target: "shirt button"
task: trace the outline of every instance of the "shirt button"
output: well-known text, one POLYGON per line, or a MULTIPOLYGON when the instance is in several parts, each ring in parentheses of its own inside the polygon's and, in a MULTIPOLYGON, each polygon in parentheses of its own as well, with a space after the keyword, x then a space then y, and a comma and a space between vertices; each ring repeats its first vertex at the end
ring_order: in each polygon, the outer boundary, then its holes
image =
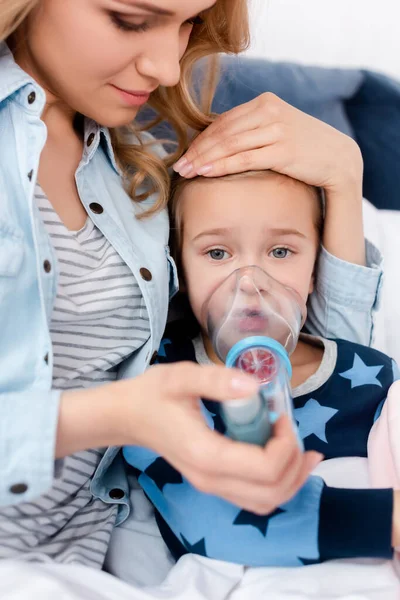
POLYGON ((155 351, 152 356, 150 360, 150 365, 154 365, 157 359, 158 353, 159 352, 155 351))
POLYGON ((92 144, 95 138, 95 134, 93 133, 92 133, 88 136, 87 141, 87 145, 89 148, 92 144))
POLYGON ((24 493, 28 490, 28 486, 26 484, 22 483, 17 483, 19 484, 15 484, 10 487, 9 490, 12 494, 19 495, 24 493))
POLYGON ((146 268, 141 268, 139 272, 140 272, 140 274, 143 279, 144 280, 148 282, 152 280, 152 273, 146 268))
POLYGON ((47 365, 49 361, 49 355, 47 352, 44 357, 44 361, 47 365))
POLYGON ((46 259, 43 264, 44 271, 47 273, 50 273, 51 271, 51 265, 50 261, 46 259))
POLYGON ((118 488, 113 488, 115 489, 110 490, 109 495, 110 498, 114 500, 120 500, 125 497, 125 493, 122 489, 118 488))
POLYGON ((98 203, 94 202, 89 204, 89 207, 92 212, 96 214, 102 214, 104 211, 103 207, 98 203))
POLYGON ((33 90, 28 96, 28 103, 31 105, 35 102, 36 98, 36 94, 33 90))
POLYGON ((32 179, 34 171, 32 169, 30 172, 29 170, 28 177, 29 181, 32 181, 32 179))

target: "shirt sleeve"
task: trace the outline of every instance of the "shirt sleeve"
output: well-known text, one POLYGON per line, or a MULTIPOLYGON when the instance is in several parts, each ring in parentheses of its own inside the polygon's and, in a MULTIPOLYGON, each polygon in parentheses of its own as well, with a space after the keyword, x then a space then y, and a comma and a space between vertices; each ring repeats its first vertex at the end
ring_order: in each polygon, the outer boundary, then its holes
POLYGON ((55 452, 59 407, 61 392, 56 390, 48 391, 35 391, 12 393, 4 393, 0 395, 1 416, 0 421, 0 469, 2 475, 0 479, 0 507, 30 501, 44 493, 51 487, 55 474, 55 452))
POLYGON ((373 337, 373 322, 374 312, 378 309, 383 276, 382 265, 382 257, 378 249, 366 239, 366 266, 352 264, 335 257, 322 247, 317 268, 314 292, 310 296, 308 306, 308 317, 305 328, 309 333, 327 338, 344 339, 367 346, 371 345, 373 337))
MULTIPOLYGON (((393 551, 391 545, 393 500, 393 489, 345 489, 328 487, 320 476, 311 476, 303 487, 290 501, 276 509, 269 515, 262 516, 243 510, 219 498, 198 492, 169 468, 163 468, 163 476, 154 480, 143 474, 139 476, 139 482, 155 507, 158 526, 166 544, 176 560, 187 553, 193 553, 216 559, 254 567, 273 566, 289 567, 320 563, 328 560, 344 558, 391 558, 393 551)), ((160 465, 149 468, 152 476, 160 465)))
POLYGON ((321 561, 343 558, 391 558, 393 551, 391 544, 393 509, 393 489, 343 489, 324 486, 321 497, 318 540, 320 557, 321 561))

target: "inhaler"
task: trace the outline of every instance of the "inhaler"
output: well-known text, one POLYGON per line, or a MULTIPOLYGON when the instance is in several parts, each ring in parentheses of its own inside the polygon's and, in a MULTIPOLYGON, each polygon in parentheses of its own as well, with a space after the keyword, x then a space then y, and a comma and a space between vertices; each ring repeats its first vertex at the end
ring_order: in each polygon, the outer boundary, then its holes
POLYGON ((292 369, 289 357, 296 347, 301 327, 305 320, 306 311, 304 303, 294 290, 278 282, 258 266, 250 266, 236 270, 214 291, 204 307, 208 333, 216 354, 229 368, 237 368, 258 378, 260 385, 259 391, 254 397, 241 400, 226 401, 222 405, 221 416, 225 424, 227 435, 235 440, 264 446, 272 436, 274 423, 282 414, 287 414, 297 434, 297 428, 293 415, 293 406, 291 384, 292 369))

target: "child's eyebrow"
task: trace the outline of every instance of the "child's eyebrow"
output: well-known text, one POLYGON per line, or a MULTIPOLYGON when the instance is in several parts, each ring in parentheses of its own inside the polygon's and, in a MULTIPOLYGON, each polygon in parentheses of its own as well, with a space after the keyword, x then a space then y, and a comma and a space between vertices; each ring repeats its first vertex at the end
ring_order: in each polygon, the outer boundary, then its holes
POLYGON ((294 235, 302 238, 307 239, 307 236, 302 233, 298 230, 297 229, 283 228, 272 228, 268 230, 272 235, 281 236, 285 236, 294 235))
POLYGON ((202 232, 193 238, 193 242, 203 237, 218 236, 224 235, 228 234, 232 232, 232 228, 214 228, 216 229, 207 230, 202 232))
MULTIPOLYGON (((268 228, 267 233, 272 236, 280 237, 289 236, 296 236, 307 240, 307 236, 302 233, 297 229, 283 228, 268 228)), ((193 238, 193 242, 203 237, 222 236, 232 233, 233 229, 231 228, 215 228, 202 232, 193 238)))

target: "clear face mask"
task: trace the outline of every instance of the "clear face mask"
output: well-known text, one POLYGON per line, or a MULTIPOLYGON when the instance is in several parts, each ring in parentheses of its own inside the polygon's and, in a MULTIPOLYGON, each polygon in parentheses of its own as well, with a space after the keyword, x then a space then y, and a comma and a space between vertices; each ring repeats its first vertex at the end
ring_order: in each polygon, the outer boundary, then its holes
POLYGON ((298 294, 292 289, 281 284, 256 265, 236 270, 220 284, 207 301, 203 309, 203 322, 207 323, 208 334, 218 357, 229 367, 235 367, 258 378, 260 385, 259 394, 253 398, 237 401, 225 402, 222 409, 222 414, 229 436, 236 440, 263 445, 271 438, 274 422, 283 414, 287 414, 293 422, 293 427, 297 430, 293 417, 293 408, 290 382, 292 371, 289 356, 294 350, 297 344, 301 328, 306 318, 306 307, 298 294))
POLYGON ((306 316, 306 307, 298 294, 292 289, 283 285, 267 274, 264 270, 257 266, 239 268, 226 278, 212 294, 203 309, 204 313, 204 320, 207 324, 208 333, 218 357, 225 362, 227 356, 232 347, 242 339, 252 336, 268 337, 281 344, 290 356, 296 347, 300 331, 306 316))

